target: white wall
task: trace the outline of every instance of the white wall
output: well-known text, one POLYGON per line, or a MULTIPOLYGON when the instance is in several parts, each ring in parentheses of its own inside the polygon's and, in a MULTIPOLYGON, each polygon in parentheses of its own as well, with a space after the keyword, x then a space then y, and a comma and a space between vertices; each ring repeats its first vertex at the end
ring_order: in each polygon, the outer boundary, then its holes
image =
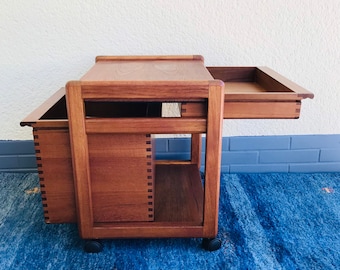
POLYGON ((0 115, 1 123, 0 140, 31 139, 31 128, 20 128, 19 122, 29 113, 69 80, 77 79, 92 66, 96 55, 177 54, 200 54, 204 56, 206 65, 268 66, 314 93, 316 99, 303 101, 300 120, 225 120, 224 135, 326 134, 340 134, 339 108, 340 94, 340 0, 321 1, 317 0, 189 0, 154 1, 150 0, 137 1, 127 0, 81 0, 54 0, 10 1, 0 0, 0 115))

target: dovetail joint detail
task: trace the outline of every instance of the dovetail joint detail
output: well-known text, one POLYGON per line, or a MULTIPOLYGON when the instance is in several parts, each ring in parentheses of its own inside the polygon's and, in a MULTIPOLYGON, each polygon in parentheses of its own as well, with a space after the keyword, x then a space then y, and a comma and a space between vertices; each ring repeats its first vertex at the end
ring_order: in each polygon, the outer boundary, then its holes
POLYGON ((147 193, 148 213, 148 217, 149 221, 153 221, 154 219, 154 182, 153 184, 154 178, 153 174, 154 172, 153 168, 152 155, 152 144, 151 135, 147 133, 146 138, 146 155, 147 159, 146 164, 147 186, 147 193))
POLYGON ((49 217, 48 204, 47 196, 45 188, 45 181, 43 169, 43 165, 41 155, 41 151, 40 147, 38 130, 37 129, 33 129, 34 144, 36 156, 36 160, 38 171, 40 188, 41 192, 41 196, 43 208, 44 218, 46 223, 50 222, 49 221, 49 217))

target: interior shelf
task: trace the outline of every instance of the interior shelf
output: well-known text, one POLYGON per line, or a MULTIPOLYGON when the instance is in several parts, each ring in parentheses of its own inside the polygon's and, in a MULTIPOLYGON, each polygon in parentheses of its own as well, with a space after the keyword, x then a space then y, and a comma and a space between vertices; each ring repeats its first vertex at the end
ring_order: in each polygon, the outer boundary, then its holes
POLYGON ((165 165, 161 165, 156 165, 155 190, 155 218, 154 222, 177 222, 195 225, 202 225, 203 219, 203 188, 199 170, 196 164, 169 164, 165 165))

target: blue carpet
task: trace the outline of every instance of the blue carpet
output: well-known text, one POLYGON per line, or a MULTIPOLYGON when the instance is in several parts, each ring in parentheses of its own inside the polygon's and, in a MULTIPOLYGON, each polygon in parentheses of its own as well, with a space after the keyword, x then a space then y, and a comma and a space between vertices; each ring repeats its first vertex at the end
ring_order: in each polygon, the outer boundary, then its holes
POLYGON ((44 223, 38 184, 37 174, 20 174, 0 173, 0 269, 171 269, 340 269, 340 173, 305 174, 226 174, 221 176, 221 187, 219 237, 223 240, 222 248, 214 252, 203 251, 201 247, 201 239, 175 239, 105 240, 103 253, 89 254, 83 252, 76 225, 72 224, 48 225, 44 223))

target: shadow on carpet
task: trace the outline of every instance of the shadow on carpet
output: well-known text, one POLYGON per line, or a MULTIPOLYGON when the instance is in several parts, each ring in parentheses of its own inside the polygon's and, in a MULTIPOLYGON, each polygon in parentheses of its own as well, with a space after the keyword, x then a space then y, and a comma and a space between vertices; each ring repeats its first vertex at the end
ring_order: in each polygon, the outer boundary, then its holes
POLYGON ((37 174, 20 174, 0 173, 0 236, 1 240, 0 253, 0 269, 171 269, 339 269, 340 263, 340 187, 340 173, 298 174, 224 174, 221 178, 219 237, 224 241, 220 250, 213 252, 204 251, 201 247, 201 239, 167 239, 105 240, 103 252, 96 254, 83 253, 82 246, 83 242, 78 236, 76 224, 44 224, 37 174))

